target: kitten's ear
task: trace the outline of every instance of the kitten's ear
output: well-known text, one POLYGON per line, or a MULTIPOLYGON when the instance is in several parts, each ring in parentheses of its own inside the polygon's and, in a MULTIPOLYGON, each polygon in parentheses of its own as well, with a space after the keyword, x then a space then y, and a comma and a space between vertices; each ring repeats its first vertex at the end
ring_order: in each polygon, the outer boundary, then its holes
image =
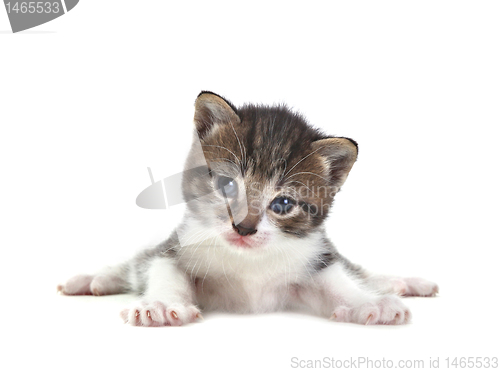
POLYGON ((226 123, 230 122, 234 124, 239 124, 240 119, 236 112, 236 108, 227 100, 220 96, 212 92, 202 91, 198 96, 195 103, 195 111, 194 122, 200 138, 203 138, 212 128, 217 123, 226 123))
POLYGON ((328 172, 329 179, 337 190, 338 191, 345 181, 353 165, 357 158, 358 150, 357 144, 354 140, 347 138, 328 138, 313 142, 312 147, 313 151, 321 155, 325 159, 328 172))

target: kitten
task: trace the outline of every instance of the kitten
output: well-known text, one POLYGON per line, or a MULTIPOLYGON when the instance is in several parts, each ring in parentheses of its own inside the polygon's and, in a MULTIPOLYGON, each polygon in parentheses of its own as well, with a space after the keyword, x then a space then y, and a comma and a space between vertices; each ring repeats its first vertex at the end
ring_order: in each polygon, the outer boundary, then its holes
POLYGON ((269 106, 248 105, 238 108, 222 97, 204 90, 197 98, 195 105, 195 134, 192 148, 187 160, 182 185, 184 197, 187 203, 186 213, 179 227, 166 241, 119 266, 106 269, 96 275, 79 275, 59 286, 57 290, 67 295, 105 295, 128 292, 142 293, 142 299, 121 313, 123 320, 134 326, 175 326, 192 322, 201 317, 200 310, 218 310, 252 313, 304 308, 336 321, 366 324, 403 324, 410 321, 411 313, 397 295, 412 296, 434 296, 438 291, 437 285, 423 279, 374 275, 340 255, 326 235, 324 224, 335 195, 340 189, 357 158, 358 144, 349 138, 327 136, 308 125, 304 118, 283 106, 269 106))

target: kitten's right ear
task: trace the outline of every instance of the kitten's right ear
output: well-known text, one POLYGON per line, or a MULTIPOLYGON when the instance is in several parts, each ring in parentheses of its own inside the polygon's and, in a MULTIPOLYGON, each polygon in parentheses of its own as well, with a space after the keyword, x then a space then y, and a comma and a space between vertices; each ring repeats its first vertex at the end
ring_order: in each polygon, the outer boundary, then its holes
POLYGON ((331 184, 338 191, 345 181, 353 165, 357 158, 358 152, 358 145, 354 140, 342 137, 334 137, 318 140, 312 143, 312 150, 325 158, 326 162, 326 166, 325 168, 329 173, 331 184))
POLYGON ((202 91, 198 96, 195 103, 195 111, 194 122, 200 139, 202 138, 213 128, 214 124, 220 123, 221 124, 230 122, 234 124, 239 124, 240 119, 236 112, 236 108, 227 100, 220 96, 214 93, 206 91, 202 91))

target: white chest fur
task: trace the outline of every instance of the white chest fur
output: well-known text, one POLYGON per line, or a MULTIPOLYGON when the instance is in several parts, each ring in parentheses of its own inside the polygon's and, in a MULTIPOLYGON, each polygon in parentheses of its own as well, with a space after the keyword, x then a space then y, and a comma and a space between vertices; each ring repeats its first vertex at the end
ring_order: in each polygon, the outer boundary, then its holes
POLYGON ((316 257, 320 248, 321 232, 304 238, 278 236, 264 247, 252 248, 240 248, 231 246, 221 237, 181 247, 178 256, 178 265, 190 278, 195 284, 197 301, 199 305, 206 309, 216 309, 237 312, 266 312, 287 308, 290 299, 295 294, 297 286, 312 279, 310 262, 316 257))

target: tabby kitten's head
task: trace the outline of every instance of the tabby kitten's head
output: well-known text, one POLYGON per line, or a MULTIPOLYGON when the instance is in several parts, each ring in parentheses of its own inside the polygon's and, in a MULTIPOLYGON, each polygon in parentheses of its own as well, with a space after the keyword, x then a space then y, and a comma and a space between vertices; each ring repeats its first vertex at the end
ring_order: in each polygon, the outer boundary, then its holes
POLYGON ((214 231, 224 243, 236 249, 263 249, 284 239, 300 239, 318 230, 327 216, 335 195, 343 184, 357 157, 357 143, 351 139, 327 136, 308 125, 305 119, 282 105, 276 106, 246 105, 238 109, 225 99, 211 92, 202 92, 196 100, 194 121, 196 129, 195 140, 186 164, 186 169, 204 169, 204 171, 186 173, 183 182, 183 191, 190 213, 204 228, 214 231))

